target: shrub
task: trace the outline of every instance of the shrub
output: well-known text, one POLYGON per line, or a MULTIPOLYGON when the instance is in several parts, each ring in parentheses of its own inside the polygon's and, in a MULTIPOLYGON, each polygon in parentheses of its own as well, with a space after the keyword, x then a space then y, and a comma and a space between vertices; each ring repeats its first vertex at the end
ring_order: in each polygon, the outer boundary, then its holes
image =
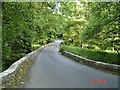
POLYGON ((112 64, 120 64, 120 60, 119 62, 120 59, 117 54, 118 53, 113 52, 115 53, 110 52, 110 53, 102 51, 97 51, 83 48, 76 47, 70 46, 62 46, 61 49, 61 51, 65 51, 63 50, 70 52, 81 56, 92 60, 99 61, 112 64))

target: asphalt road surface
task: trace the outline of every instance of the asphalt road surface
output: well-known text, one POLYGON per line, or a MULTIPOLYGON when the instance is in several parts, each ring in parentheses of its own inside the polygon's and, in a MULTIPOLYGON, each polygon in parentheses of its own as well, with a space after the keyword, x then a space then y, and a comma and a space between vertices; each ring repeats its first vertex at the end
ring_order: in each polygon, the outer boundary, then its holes
POLYGON ((60 45, 61 41, 57 41, 53 43, 50 44, 52 45, 48 47, 43 50, 39 55, 36 61, 33 65, 31 69, 28 74, 26 81, 24 83, 23 87, 26 88, 117 88, 118 86, 118 76, 113 75, 108 73, 103 72, 89 67, 76 62, 72 60, 71 59, 64 56, 59 53, 59 49, 58 46, 60 45), (103 83, 104 82, 100 83, 100 82, 98 83, 99 80, 104 80, 107 82, 103 83), (93 83, 94 80, 98 81, 95 83, 93 83))

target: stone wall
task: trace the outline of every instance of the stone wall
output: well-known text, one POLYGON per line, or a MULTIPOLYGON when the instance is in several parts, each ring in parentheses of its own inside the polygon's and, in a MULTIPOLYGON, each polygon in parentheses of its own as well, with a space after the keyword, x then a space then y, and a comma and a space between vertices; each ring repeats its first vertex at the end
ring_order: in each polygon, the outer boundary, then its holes
POLYGON ((1 73, 0 74, 0 82, 2 82, 0 86, 1 87, 3 88, 8 87, 6 88, 11 87, 9 88, 17 86, 17 84, 20 84, 20 81, 23 77, 24 79, 24 76, 30 68, 35 61, 39 53, 43 50, 45 46, 43 46, 38 49, 28 54, 11 65, 8 69, 1 73))
POLYGON ((72 53, 66 51, 62 51, 61 53, 66 56, 71 58, 76 61, 89 66, 102 70, 104 70, 114 74, 120 75, 120 65, 112 64, 101 62, 92 60, 82 57, 78 55, 76 55, 72 53))

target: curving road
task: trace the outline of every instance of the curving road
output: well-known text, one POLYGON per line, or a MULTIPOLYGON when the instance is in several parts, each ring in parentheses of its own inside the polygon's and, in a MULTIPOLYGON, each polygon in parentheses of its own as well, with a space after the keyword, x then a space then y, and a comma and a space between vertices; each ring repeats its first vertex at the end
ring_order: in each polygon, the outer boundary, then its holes
POLYGON ((28 74, 26 81, 22 87, 27 88, 117 88, 118 86, 118 77, 114 75, 97 70, 86 66, 76 62, 66 57, 61 55, 59 52, 59 46, 61 42, 62 41, 57 41, 50 44, 51 46, 44 49, 39 55, 36 61, 33 65, 31 69, 28 74), (99 83, 92 84, 94 83, 90 82, 94 80, 105 80, 107 81, 104 85, 104 83, 99 84, 99 83))

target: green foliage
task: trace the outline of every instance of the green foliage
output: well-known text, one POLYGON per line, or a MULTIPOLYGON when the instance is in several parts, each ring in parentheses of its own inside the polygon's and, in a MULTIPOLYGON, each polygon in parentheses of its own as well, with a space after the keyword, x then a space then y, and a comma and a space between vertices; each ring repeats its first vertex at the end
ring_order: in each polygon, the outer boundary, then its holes
POLYGON ((32 51, 33 51, 41 47, 41 45, 37 44, 38 45, 34 44, 32 46, 32 51))
MULTIPOLYGON (((58 38, 62 38, 62 35, 65 31, 67 27, 67 22, 64 17, 58 14, 54 15, 53 16, 52 11, 47 8, 48 7, 46 2, 37 3, 35 2, 31 3, 27 2, 5 2, 1 5, 3 5, 3 13, 2 20, 3 18, 2 37, 2 45, 3 51, 2 49, 3 66, 3 70, 7 69, 10 65, 23 56, 28 53, 37 48, 38 47, 32 47, 32 44, 38 44, 42 45, 50 42, 53 41, 58 38)), ((54 3, 50 3, 53 4, 54 6, 54 3)))
MULTIPOLYGON (((31 44, 37 44, 42 45, 53 41, 57 39, 64 39, 66 45, 70 45, 80 47, 88 48, 92 50, 97 50, 102 51, 107 50, 116 51, 120 56, 119 52, 120 48, 120 32, 119 28, 120 28, 119 22, 120 10, 120 3, 116 2, 102 2, 104 3, 97 2, 93 3, 81 2, 63 2, 61 3, 62 7, 60 11, 62 12, 62 15, 58 14, 53 14, 53 10, 49 10, 47 2, 40 2, 42 3, 35 2, 29 3, 31 2, 3 2, 2 5, 2 20, 2 30, 2 46, 3 70, 7 68, 14 62, 26 54, 32 51, 32 48, 34 51, 34 49, 31 44)), ((50 5, 54 7, 55 6, 55 2, 49 2, 50 5)), ((109 56, 104 56, 107 58, 110 60, 115 59, 109 59, 109 56)), ((98 58, 103 56, 98 56, 98 58)), ((112 56, 115 58, 113 54, 112 56)), ((91 57, 92 59, 92 54, 91 57)))
POLYGON ((118 53, 111 53, 99 51, 91 50, 83 48, 76 47, 70 46, 63 46, 62 48, 63 52, 64 50, 70 52, 74 53, 75 54, 85 57, 89 59, 103 62, 113 64, 120 64, 119 58, 120 59, 117 54, 118 53))
POLYGON ((119 55, 120 41, 120 32, 119 27, 120 29, 119 20, 120 4, 120 3, 116 2, 106 2, 102 3, 98 2, 100 3, 88 3, 87 9, 88 11, 89 17, 87 17, 87 19, 89 23, 87 27, 87 29, 85 29, 81 35, 81 39, 83 43, 84 44, 88 44, 90 48, 91 47, 95 49, 94 45, 95 46, 97 46, 102 50, 114 50, 118 52, 119 55))
POLYGON ((41 44, 45 44, 55 40, 55 39, 60 38, 60 34, 61 35, 65 32, 67 24, 67 21, 66 23, 65 18, 60 15, 53 15, 51 11, 49 11, 46 7, 46 13, 43 12, 37 13, 39 15, 35 15, 39 18, 35 20, 36 24, 35 22, 36 26, 36 30, 37 30, 35 41, 37 45, 37 43, 41 44))
POLYGON ((119 17, 120 7, 120 3, 116 2, 83 2, 85 3, 77 2, 73 2, 69 3, 65 3, 66 6, 64 6, 65 8, 64 12, 68 13, 70 14, 66 14, 68 18, 67 19, 68 23, 68 27, 66 31, 63 35, 63 39, 65 40, 65 44, 68 45, 76 46, 81 47, 79 46, 94 50, 98 50, 99 49, 101 51, 107 50, 116 51, 120 56, 120 32, 119 28, 120 28, 119 22, 120 18, 119 17), (70 7, 71 6, 73 7, 70 7))
MULTIPOLYGON (((70 11, 69 12, 69 16, 68 14, 67 19, 68 23, 67 30, 63 35, 63 39, 64 39, 66 44, 68 45, 81 46, 80 34, 81 34, 86 27, 87 23, 85 15, 85 5, 84 7, 85 3, 75 2, 70 2, 72 3, 67 3, 66 8, 67 8, 66 12, 70 11)), ((64 11, 65 13, 65 10, 64 11)))
POLYGON ((17 60, 22 57, 27 53, 31 52, 32 34, 32 30, 30 30, 29 25, 30 21, 27 21, 28 17, 28 16, 30 12, 27 7, 29 6, 29 3, 21 3, 23 4, 19 3, 21 2, 15 3, 12 2, 8 3, 7 2, 2 4, 3 6, 3 15, 2 19, 3 17, 2 38, 2 54, 3 70, 7 69, 11 64, 17 60))

